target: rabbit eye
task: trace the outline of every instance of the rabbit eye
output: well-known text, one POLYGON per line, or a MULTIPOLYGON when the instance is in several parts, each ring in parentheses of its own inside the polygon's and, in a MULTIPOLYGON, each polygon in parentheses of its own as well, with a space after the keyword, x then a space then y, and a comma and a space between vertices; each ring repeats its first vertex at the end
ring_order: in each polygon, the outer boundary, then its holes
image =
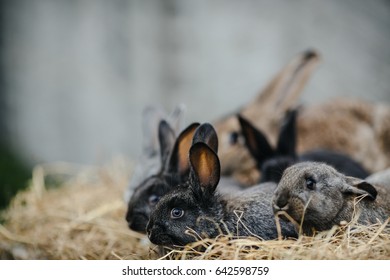
POLYGON ((315 190, 314 189, 316 185, 316 181, 315 180, 311 178, 307 178, 306 181, 306 187, 311 190, 315 190))
POLYGON ((176 219, 181 218, 184 214, 184 210, 180 208, 173 208, 171 211, 171 218, 176 219))
POLYGON ((159 202, 160 197, 156 195, 153 195, 149 196, 149 197, 148 201, 150 205, 154 205, 157 204, 158 200, 159 202))
POLYGON ((231 132, 229 136, 229 142, 231 145, 235 145, 238 142, 239 136, 238 132, 231 132))

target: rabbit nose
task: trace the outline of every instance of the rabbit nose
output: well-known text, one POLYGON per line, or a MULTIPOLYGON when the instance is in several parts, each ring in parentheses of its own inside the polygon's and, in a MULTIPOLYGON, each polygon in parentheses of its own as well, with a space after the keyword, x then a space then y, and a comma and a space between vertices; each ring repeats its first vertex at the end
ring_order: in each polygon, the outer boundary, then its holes
POLYGON ((289 199, 288 195, 284 193, 284 194, 279 195, 276 199, 274 203, 274 209, 279 211, 282 210, 287 210, 288 208, 288 199, 289 199))

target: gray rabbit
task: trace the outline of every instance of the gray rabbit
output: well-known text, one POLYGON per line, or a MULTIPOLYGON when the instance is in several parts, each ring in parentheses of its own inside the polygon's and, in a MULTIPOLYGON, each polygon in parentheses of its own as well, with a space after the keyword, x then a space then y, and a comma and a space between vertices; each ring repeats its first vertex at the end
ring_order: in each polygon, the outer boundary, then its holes
POLYGON ((312 234, 316 231, 328 230, 344 221, 349 222, 357 215, 359 223, 366 224, 371 224, 379 222, 383 222, 390 217, 390 185, 385 186, 373 185, 364 180, 343 175, 330 166, 322 163, 312 162, 302 162, 294 165, 286 169, 276 190, 273 202, 273 207, 275 212, 284 211, 292 217, 297 223, 302 225, 302 231, 306 234, 312 234))
MULTIPOLYGON (((216 189, 220 179, 220 163, 217 155, 213 149, 199 139, 195 140, 189 152, 190 173, 188 182, 180 184, 160 199, 152 213, 147 228, 148 238, 155 244, 168 246, 185 244, 196 241, 200 237, 215 237, 220 234, 232 234, 236 236, 257 236, 264 239, 274 239, 278 237, 274 215, 272 211, 271 200, 276 184, 270 183, 255 186, 251 188, 230 194, 220 194, 216 189)), ((282 235, 286 237, 296 237, 296 231, 292 225, 281 221, 282 235)))

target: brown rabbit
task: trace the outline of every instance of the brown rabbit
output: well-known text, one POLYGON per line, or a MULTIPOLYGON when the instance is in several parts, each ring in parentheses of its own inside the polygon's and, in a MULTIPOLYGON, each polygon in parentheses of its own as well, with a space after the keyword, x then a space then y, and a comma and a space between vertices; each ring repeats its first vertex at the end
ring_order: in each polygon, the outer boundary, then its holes
MULTIPOLYGON (((390 106, 374 104, 361 100, 346 98, 337 98, 317 105, 304 107, 298 119, 297 127, 298 131, 297 149, 298 153, 320 148, 343 152, 349 155, 354 159, 362 163, 369 171, 374 172, 390 166, 390 106)), ((319 62, 319 55, 313 51, 307 51, 300 54, 287 64, 254 100, 246 105, 237 112, 217 121, 214 124, 220 139, 219 155, 221 163, 223 175, 232 175, 242 183, 250 185, 257 181, 260 175, 256 169, 256 164, 245 147, 240 131, 240 127, 235 115, 238 113, 267 134, 272 145, 275 145, 278 132, 278 127, 287 111, 297 106, 297 101, 308 79, 319 62)))

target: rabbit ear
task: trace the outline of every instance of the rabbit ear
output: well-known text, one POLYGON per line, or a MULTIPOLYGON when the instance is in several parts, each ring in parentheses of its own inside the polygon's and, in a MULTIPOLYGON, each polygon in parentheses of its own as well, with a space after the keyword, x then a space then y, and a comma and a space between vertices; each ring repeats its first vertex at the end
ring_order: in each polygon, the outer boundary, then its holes
POLYGON ((201 194, 212 195, 217 187, 220 177, 220 163, 217 154, 209 147, 205 143, 199 142, 193 145, 190 150, 191 176, 194 182, 194 187, 196 192, 201 192, 201 194), (200 188, 196 187, 199 186, 200 188))
POLYGON ((166 117, 165 112, 160 108, 152 106, 148 106, 143 109, 142 115, 142 122, 143 144, 143 153, 146 157, 150 157, 157 156, 159 149, 158 129, 160 121, 166 117))
POLYGON ((344 184, 342 188, 343 193, 352 194, 362 195, 366 195, 366 199, 367 198, 371 200, 375 200, 377 196, 377 191, 374 186, 365 181, 361 179, 356 178, 347 176, 347 183, 344 184))
POLYGON ((194 135, 192 143, 193 144, 200 142, 206 143, 216 154, 218 151, 218 139, 217 134, 215 130, 212 125, 208 123, 204 123, 198 127, 194 135))
POLYGON ((291 156, 295 157, 296 139, 296 121, 297 111, 296 109, 287 112, 285 117, 284 122, 281 127, 280 132, 278 139, 276 151, 279 155, 287 156, 291 156))
POLYGON ((194 134, 196 130, 200 124, 198 123, 193 123, 187 127, 184 131, 182 131, 176 140, 167 167, 167 173, 179 174, 183 178, 187 177, 189 173, 189 169, 190 169, 188 156, 194 134))
POLYGON ((165 165, 171 152, 174 145, 175 139, 175 134, 171 127, 170 126, 167 121, 163 120, 161 120, 159 124, 158 135, 160 145, 161 161, 163 166, 165 165))
POLYGON ((176 106, 172 112, 167 118, 168 123, 169 123, 175 132, 178 133, 183 130, 184 126, 184 114, 186 110, 186 106, 184 104, 180 104, 176 106))
POLYGON ((250 112, 263 111, 265 115, 270 114, 274 116, 278 115, 282 116, 285 112, 295 104, 314 69, 315 69, 319 61, 319 55, 313 50, 308 50, 299 54, 290 61, 271 81, 259 94, 254 101, 248 104, 242 111, 245 115, 251 115, 250 112))
POLYGON ((248 121, 244 118, 238 114, 238 119, 240 124, 242 133, 245 139, 245 143, 252 156, 256 159, 256 161, 259 166, 266 160, 273 156, 274 156, 275 152, 272 148, 268 141, 266 137, 262 132, 258 130, 248 121))

